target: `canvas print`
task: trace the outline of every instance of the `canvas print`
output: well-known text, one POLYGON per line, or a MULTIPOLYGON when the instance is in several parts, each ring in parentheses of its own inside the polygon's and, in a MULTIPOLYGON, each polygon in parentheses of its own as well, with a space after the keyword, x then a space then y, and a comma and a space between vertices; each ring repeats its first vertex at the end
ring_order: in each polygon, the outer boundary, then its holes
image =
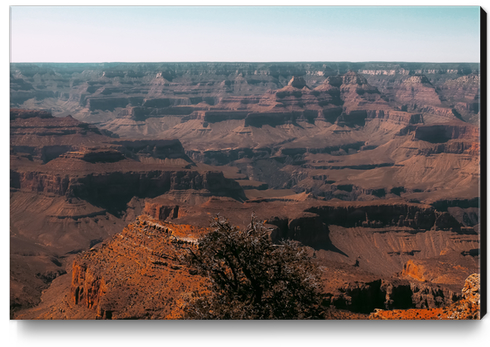
POLYGON ((12 6, 10 12, 10 318, 14 320, 107 320, 130 319, 173 320, 355 320, 462 320, 481 319, 480 277, 482 252, 481 179, 481 99, 480 27, 484 14, 479 7, 244 7, 12 6))

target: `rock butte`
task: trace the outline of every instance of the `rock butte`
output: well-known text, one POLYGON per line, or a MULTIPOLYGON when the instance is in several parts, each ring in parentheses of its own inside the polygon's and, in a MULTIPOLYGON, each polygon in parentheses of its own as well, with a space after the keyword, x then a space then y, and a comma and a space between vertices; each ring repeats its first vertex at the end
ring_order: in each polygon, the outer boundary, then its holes
POLYGON ((469 299, 460 291, 469 275, 479 272, 480 89, 479 64, 341 63, 304 63, 292 64, 224 63, 134 64, 11 64, 10 163, 11 318, 18 319, 179 319, 181 298, 205 282, 179 263, 176 242, 193 242, 208 229, 210 219, 219 213, 241 228, 246 227, 252 213, 265 220, 273 240, 292 239, 302 242, 323 273, 323 288, 329 319, 398 319, 474 319, 479 308, 462 309, 469 299))

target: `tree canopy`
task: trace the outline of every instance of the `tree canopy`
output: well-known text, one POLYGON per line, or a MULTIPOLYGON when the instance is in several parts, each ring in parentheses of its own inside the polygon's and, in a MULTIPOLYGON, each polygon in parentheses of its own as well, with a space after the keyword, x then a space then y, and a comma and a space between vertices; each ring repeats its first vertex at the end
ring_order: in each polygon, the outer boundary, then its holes
POLYGON ((189 265, 196 268, 199 274, 210 279, 207 294, 196 294, 189 298, 184 310, 187 319, 316 319, 323 318, 322 298, 319 289, 319 271, 302 248, 294 242, 286 241, 280 244, 275 244, 271 241, 268 229, 252 215, 252 221, 245 231, 231 225, 225 218, 216 217, 212 224, 212 231, 200 240, 196 249, 189 248, 186 260, 189 265))

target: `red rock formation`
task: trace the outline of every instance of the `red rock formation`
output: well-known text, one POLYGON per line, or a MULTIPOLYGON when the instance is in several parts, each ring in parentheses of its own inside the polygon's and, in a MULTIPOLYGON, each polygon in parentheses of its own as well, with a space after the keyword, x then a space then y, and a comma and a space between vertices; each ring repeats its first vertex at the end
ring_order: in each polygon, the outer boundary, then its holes
POLYGON ((117 162, 117 167, 111 167, 111 163, 104 163, 90 164, 81 160, 59 158, 52 161, 44 168, 43 172, 19 169, 12 173, 12 187, 24 191, 32 191, 47 194, 54 194, 71 198, 79 198, 105 208, 124 207, 133 196, 152 197, 160 195, 173 190, 204 190, 215 195, 232 195, 239 199, 246 200, 243 190, 237 182, 227 179, 219 172, 200 172, 193 170, 180 169, 174 167, 157 169, 155 165, 145 165, 127 160, 117 162), (89 165, 99 165, 93 168, 89 165))
POLYGON ((425 269, 422 265, 418 266, 411 260, 409 260, 405 265, 402 274, 402 276, 407 276, 415 279, 419 281, 423 282, 427 279, 424 276, 425 269))
POLYGON ((162 199, 157 198, 150 201, 145 201, 145 206, 143 212, 144 213, 157 220, 164 221, 168 218, 173 219, 178 218, 179 206, 174 204, 170 201, 162 199))
POLYGON ((476 126, 460 121, 453 121, 455 122, 440 124, 424 124, 410 125, 400 130, 400 135, 410 135, 413 141, 423 141, 433 145, 425 145, 419 149, 419 155, 427 156, 442 153, 465 154, 476 157, 479 153, 479 143, 480 131, 476 126))
POLYGON ((444 249, 440 252, 440 256, 427 259, 412 259, 407 261, 402 270, 400 276, 407 279, 422 282, 428 282, 436 284, 443 284, 454 289, 461 286, 465 279, 470 274, 475 270, 474 260, 466 257, 451 249, 444 249))
POLYGON ((386 121, 389 121, 401 124, 413 124, 422 123, 422 114, 413 113, 398 111, 376 110, 368 110, 366 113, 366 120, 379 119, 386 121))
POLYGON ((443 124, 423 125, 419 125, 415 126, 413 138, 434 143, 435 142, 445 142, 451 139, 459 139, 474 140, 479 138, 479 132, 478 128, 472 125, 462 122, 458 124, 443 124))
POLYGON ((473 142, 471 145, 471 146, 468 151, 470 152, 468 153, 474 156, 479 156, 481 152, 480 151, 480 143, 478 142, 473 142))
POLYGON ((340 86, 341 97, 344 102, 344 112, 349 113, 352 111, 360 109, 385 109, 389 108, 387 102, 382 99, 380 93, 377 88, 369 84, 364 76, 358 74, 353 71, 350 71, 342 76, 342 83, 340 86))
POLYGON ((90 309, 96 308, 99 306, 100 298, 106 294, 107 290, 107 286, 104 279, 99 277, 99 275, 92 273, 85 265, 79 265, 75 262, 72 269, 72 296, 75 304, 83 305, 90 309))
POLYGON ((89 148, 85 147, 81 147, 78 151, 67 152, 59 156, 60 159, 73 159, 82 160, 86 162, 93 163, 104 163, 117 162, 125 159, 125 156, 119 151, 113 148, 107 147, 97 148, 99 147, 93 147, 89 148))
POLYGON ((80 255, 73 263, 71 290, 71 299, 73 303, 93 310, 97 319, 174 319, 179 317, 182 309, 182 296, 189 295, 192 291, 200 289, 205 281, 179 262, 180 252, 186 252, 175 245, 182 244, 191 244, 206 231, 183 225, 176 225, 151 219, 147 216, 140 216, 137 220, 99 248, 80 255))
POLYGON ((436 285, 417 283, 412 283, 405 280, 393 279, 388 280, 382 279, 378 279, 370 282, 358 281, 344 285, 332 293, 328 294, 330 305, 334 306, 338 309, 344 309, 355 312, 368 314, 380 308, 389 309, 428 308, 440 307, 450 305, 460 297, 457 293, 447 289, 436 285))
POLYGON ((45 162, 53 159, 61 154, 71 150, 76 149, 80 146, 101 143, 109 138, 105 136, 95 127, 86 123, 83 123, 71 117, 54 118, 49 113, 42 111, 26 111, 13 109, 11 113, 10 132, 10 144, 12 153, 27 153, 40 158, 45 162))
MULTIPOLYGON (((431 206, 418 204, 402 203, 404 204, 377 202, 369 202, 339 203, 336 204, 328 203, 309 208, 307 211, 315 213, 321 216, 323 220, 329 224, 340 225, 348 227, 361 226, 364 221, 374 221, 381 222, 381 226, 408 226, 427 230, 433 228, 436 218, 436 211, 431 206)), ((443 226, 448 228, 448 225, 443 226)))
POLYGON ((471 73, 471 74, 454 79, 447 80, 439 87, 441 92, 447 100, 453 101, 463 100, 472 103, 479 98, 480 90, 480 75, 475 73, 471 73))
POLYGON ((414 75, 404 80, 402 84, 398 88, 396 94, 397 101, 403 104, 410 105, 441 105, 441 100, 436 92, 434 87, 430 82, 425 75, 414 75))
POLYGON ((466 280, 462 292, 462 299, 448 306, 439 308, 423 309, 395 310, 381 310, 379 309, 369 315, 369 319, 376 320, 465 320, 480 319, 480 274, 471 274, 466 280))

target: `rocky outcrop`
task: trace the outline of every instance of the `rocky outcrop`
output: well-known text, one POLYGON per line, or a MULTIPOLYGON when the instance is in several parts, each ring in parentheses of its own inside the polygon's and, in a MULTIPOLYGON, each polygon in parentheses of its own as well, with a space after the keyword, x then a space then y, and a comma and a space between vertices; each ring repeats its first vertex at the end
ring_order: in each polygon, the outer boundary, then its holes
MULTIPOLYGON (((419 152, 420 155, 427 156, 441 153, 464 154, 468 154, 475 157, 480 154, 479 149, 479 143, 473 143, 465 141, 448 141, 447 142, 434 144, 434 146, 422 149, 419 152)), ((432 137, 432 142, 434 139, 432 137)))
POLYGON ((97 249, 93 249, 78 256, 73 263, 71 287, 71 300, 73 304, 85 307, 93 311, 95 319, 178 319, 182 311, 181 295, 190 295, 192 291, 202 289, 204 279, 196 275, 188 268, 180 262, 179 257, 185 250, 180 249, 178 245, 191 245, 204 231, 188 226, 166 223, 141 215, 135 222, 130 224, 121 232, 97 249))
POLYGON ((331 244, 328 234, 329 233, 328 228, 317 214, 306 212, 304 212, 295 218, 287 219, 283 219, 275 218, 267 222, 276 227, 274 231, 271 235, 272 241, 277 242, 287 239, 299 241, 303 244, 317 249, 321 248, 328 249, 331 244))
POLYGON ((280 125, 293 123, 301 114, 300 112, 262 112, 260 113, 250 113, 246 116, 244 125, 247 126, 257 127, 261 127, 267 125, 274 127, 280 125))
POLYGON ((354 85, 363 86, 368 89, 374 92, 378 90, 377 89, 371 86, 369 86, 367 81, 365 77, 353 71, 349 71, 342 76, 342 85, 354 85))
MULTIPOLYGON (((33 169, 34 162, 27 167, 22 163, 14 161, 11 164, 18 182, 15 188, 43 191, 56 192, 60 195, 65 195, 70 190, 68 186, 76 183, 67 176, 77 177, 77 181, 93 172, 105 172, 99 178, 110 172, 119 171, 146 171, 159 172, 166 171, 161 169, 157 170, 153 167, 137 163, 149 158, 161 160, 171 160, 164 166, 171 166, 173 170, 178 167, 182 168, 195 166, 186 154, 179 140, 134 140, 128 139, 122 140, 114 139, 104 135, 94 126, 78 121, 71 117, 55 118, 43 111, 24 111, 13 109, 11 115, 11 146, 13 154, 20 152, 30 154, 39 158, 47 165, 33 169), (99 166, 90 166, 85 163, 100 164, 99 166), (124 165, 128 165, 128 170, 122 169, 124 165), (114 166, 116 162, 120 162, 120 166, 114 166)), ((219 181, 218 174, 206 173, 206 177, 215 182, 219 181)), ((172 181, 178 186, 176 179, 172 181)), ((207 189, 203 187, 198 189, 207 189)))
POLYGON ((449 199, 438 200, 432 203, 431 205, 435 208, 440 211, 449 211, 449 209, 453 207, 466 208, 479 208, 480 206, 480 197, 474 197, 476 198, 468 199, 453 199, 447 200, 449 199))
POLYGON ((439 258, 419 259, 412 259, 407 261, 403 267, 400 276, 411 280, 411 281, 415 280, 420 282, 442 284, 455 288, 455 286, 459 287, 473 270, 473 264, 478 257, 478 254, 469 255, 456 254, 457 252, 448 248, 441 250, 439 258), (452 265, 452 263, 458 263, 458 266, 452 265), (453 259, 459 256, 458 260, 453 259), (468 258, 476 258, 474 259, 466 259, 468 258))
POLYGON ((231 196, 244 201, 246 198, 240 185, 235 181, 225 178, 221 172, 201 172, 189 170, 142 169, 124 172, 109 170, 95 174, 93 172, 67 174, 52 172, 29 172, 22 171, 14 173, 13 188, 47 194, 53 194, 63 196, 67 198, 78 198, 86 200, 95 205, 110 209, 124 208, 133 196, 144 197, 156 197, 172 190, 207 190, 213 195, 231 196))
POLYGON ((456 306, 454 311, 449 318, 453 319, 480 319, 480 299, 481 295, 480 293, 481 289, 480 282, 480 274, 472 274, 466 279, 465 284, 462 290, 462 294, 463 300, 456 306))
POLYGON ((380 119, 386 121, 393 122, 401 124, 412 124, 423 123, 423 119, 421 114, 412 113, 399 111, 373 110, 366 110, 366 120, 380 119))
POLYGON ((118 108, 124 108, 131 103, 130 98, 116 97, 105 97, 103 98, 90 98, 86 99, 86 105, 90 111, 102 110, 105 111, 112 111, 118 108))
POLYGON ((403 119, 403 123, 417 120, 409 114, 398 113, 394 111, 382 97, 378 89, 367 82, 365 77, 353 71, 349 71, 343 75, 335 76, 329 76, 322 86, 315 88, 315 91, 324 91, 331 95, 330 103, 337 105, 342 105, 342 112, 334 122, 340 126, 357 127, 363 127, 368 119, 381 119, 385 121, 398 119, 398 121, 403 119), (390 118, 390 112, 394 112, 390 118))
POLYGON ((452 139, 478 140, 479 136, 479 131, 477 127, 464 123, 462 124, 445 124, 423 125, 410 126, 413 128, 413 138, 419 140, 426 141, 432 143, 442 143, 452 139))
POLYGON ((116 150, 112 148, 97 148, 99 147, 89 148, 83 147, 78 151, 67 152, 60 155, 59 156, 60 159, 73 159, 82 160, 91 163, 108 163, 117 162, 125 159, 126 158, 121 152, 116 150))
MULTIPOLYGON (((480 88, 481 79, 479 74, 475 73, 471 73, 471 74, 459 77, 455 79, 451 79, 446 81, 439 87, 440 93, 442 93, 446 99, 452 102, 459 101, 466 101, 470 106, 476 101, 474 100, 479 100, 480 88)), ((478 112, 478 110, 472 109, 473 112, 478 112)))
POLYGON ((463 120, 462 117, 456 109, 451 107, 443 107, 427 105, 421 104, 423 105, 413 105, 407 108, 408 111, 424 113, 426 115, 425 120, 427 124, 453 122, 459 120, 463 120))
POLYGON ((205 122, 214 123, 229 120, 241 120, 245 119, 250 112, 249 111, 235 110, 221 110, 217 111, 205 111, 204 114, 203 119, 205 122))
MULTIPOLYGON (((147 200, 139 221, 126 228, 122 234, 82 255, 83 261, 76 264, 92 279, 88 282, 79 275, 70 297, 71 303, 87 308, 100 318, 170 318, 173 309, 179 305, 179 301, 169 300, 168 296, 178 298, 181 292, 175 288, 183 281, 187 283, 195 282, 195 277, 185 272, 177 273, 149 272, 148 268, 151 263, 177 271, 181 265, 165 251, 166 257, 148 261, 145 254, 157 247, 152 243, 171 229, 176 241, 191 241, 188 232, 195 225, 206 226, 210 215, 219 214, 233 219, 233 224, 247 223, 252 210, 274 230, 270 233, 274 241, 293 239, 308 245, 314 261, 322 268, 328 285, 333 288, 326 291, 326 303, 337 309, 346 309, 367 314, 377 308, 389 308, 438 307, 452 302, 456 292, 447 286, 447 282, 436 282, 426 275, 427 282, 421 282, 412 277, 400 279, 390 277, 403 268, 402 260, 437 256, 441 248, 455 248, 444 252, 460 252, 478 244, 478 237, 463 235, 448 231, 424 230, 395 226, 384 227, 376 225, 379 221, 369 220, 366 227, 343 228, 326 223, 319 214, 300 211, 327 205, 334 207, 335 203, 318 200, 303 194, 301 200, 298 195, 267 201, 250 201, 244 204, 228 199, 213 198, 201 205, 190 206, 171 199, 169 195, 147 200), (94 293, 92 300, 82 296, 75 300, 78 287, 78 293, 94 293), (371 272, 369 281, 357 275, 361 272, 371 272), (330 258, 335 260, 335 266, 326 267, 330 258), (338 268, 345 269, 345 274, 337 274, 338 268), (99 290, 104 282, 108 290, 99 290), (161 283, 166 278, 171 284, 161 283), (383 272, 373 275, 374 271, 383 272)), ((448 258, 443 268, 450 279, 465 263, 459 259, 448 258)), ((365 203, 338 203, 344 207, 351 205, 357 208, 368 205, 375 209, 375 202, 365 203)), ((377 207, 381 216, 383 207, 389 208, 390 203, 377 207)), ((457 255, 463 258, 470 258, 473 262, 474 255, 457 255)), ((369 216, 373 216, 373 210, 369 209, 369 216)))
POLYGON ((427 205, 413 204, 389 204, 372 202, 370 203, 354 203, 342 206, 336 205, 312 207, 306 210, 320 216, 327 225, 338 225, 348 227, 362 226, 366 223, 375 222, 374 225, 385 226, 409 226, 415 229, 427 230, 433 228, 439 229, 446 228, 453 228, 458 229, 459 223, 447 213, 441 218, 442 214, 437 213, 433 207, 427 205))
POLYGON ((154 199, 145 201, 145 205, 143 213, 148 215, 154 219, 161 221, 165 221, 167 219, 173 219, 178 218, 179 206, 175 204, 170 201, 162 199, 154 199))
POLYGON ((351 284, 338 289, 340 293, 330 296, 330 303, 339 309, 346 309, 354 312, 365 313, 369 313, 379 309, 398 309, 421 308, 429 308, 447 306, 461 297, 456 293, 440 287, 427 284, 417 284, 411 283, 405 280, 381 280, 371 281, 373 282, 351 284))
MULTIPOLYGON (((10 134, 14 137, 13 142, 21 142, 23 137, 32 136, 41 136, 48 138, 51 136, 56 136, 61 137, 67 135, 79 135, 86 136, 101 135, 99 129, 94 126, 77 120, 70 116, 58 118, 53 117, 50 113, 43 111, 29 111, 12 109, 11 115, 10 134)), ((34 139, 27 138, 32 141, 34 139)))
POLYGON ((345 103, 351 104, 358 102, 362 100, 374 102, 382 102, 379 97, 380 97, 380 93, 378 89, 368 83, 365 77, 353 71, 350 71, 342 76, 342 83, 339 88, 340 88, 341 96, 345 103))
MULTIPOLYGON (((91 269, 87 268, 87 264, 82 264, 74 263, 72 270, 72 291, 71 295, 75 304, 83 305, 90 309, 99 308, 100 300, 105 294, 107 290, 107 286, 104 279, 100 277, 100 275, 92 272, 91 269)), ((98 315, 102 318, 111 318, 111 311, 106 311, 99 309, 98 315)))
POLYGON ((396 98, 399 103, 406 105, 441 105, 441 101, 434 87, 430 82, 425 75, 414 75, 404 80, 402 84, 398 86, 396 94, 396 98))
POLYGON ((49 113, 44 111, 31 111, 11 109, 10 136, 10 144, 12 153, 27 153, 40 158, 43 162, 47 162, 66 152, 76 149, 85 144, 101 143, 111 138, 101 133, 97 127, 79 121, 69 116, 67 117, 55 118, 49 113))
POLYGON ((176 139, 170 139, 166 140, 162 139, 154 140, 136 140, 126 139, 124 140, 112 140, 111 143, 118 146, 118 150, 125 154, 126 157, 133 158, 140 160, 143 158, 170 159, 181 159, 194 167, 194 164, 186 154, 184 149, 180 141, 176 139))
POLYGON ((377 309, 369 315, 369 319, 376 320, 404 320, 408 319, 413 320, 472 320, 481 318, 480 311, 480 274, 471 274, 466 280, 462 291, 462 295, 458 295, 459 300, 453 303, 442 306, 444 307, 420 309, 396 310, 385 310, 377 309))
POLYGON ((269 148, 258 148, 254 149, 248 148, 236 148, 230 149, 217 151, 217 150, 193 151, 187 151, 187 153, 194 161, 212 165, 224 165, 228 164, 233 161, 245 158, 256 159, 266 158, 270 156, 273 150, 269 148))

